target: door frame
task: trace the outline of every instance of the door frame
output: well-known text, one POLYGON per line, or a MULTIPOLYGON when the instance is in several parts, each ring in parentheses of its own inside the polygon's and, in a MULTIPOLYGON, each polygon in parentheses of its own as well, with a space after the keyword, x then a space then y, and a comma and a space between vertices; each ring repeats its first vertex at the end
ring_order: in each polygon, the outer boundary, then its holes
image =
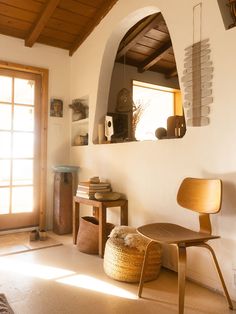
POLYGON ((0 60, 0 69, 7 69, 19 71, 24 72, 28 72, 40 75, 41 77, 41 102, 40 119, 39 117, 40 125, 40 142, 39 165, 39 224, 39 229, 45 229, 46 225, 46 194, 47 172, 47 140, 48 118, 48 83, 49 71, 48 69, 31 66, 23 65, 15 63, 3 61, 0 60))

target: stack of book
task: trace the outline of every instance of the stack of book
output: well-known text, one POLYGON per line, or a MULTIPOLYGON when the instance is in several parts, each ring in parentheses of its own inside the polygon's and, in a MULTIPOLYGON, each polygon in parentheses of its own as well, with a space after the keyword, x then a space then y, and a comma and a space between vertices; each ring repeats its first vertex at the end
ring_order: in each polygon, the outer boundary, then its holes
POLYGON ((103 192, 109 192, 111 191, 111 187, 110 183, 104 182, 93 183, 89 182, 80 182, 78 185, 76 196, 79 197, 90 199, 95 199, 95 193, 98 192, 102 193, 103 192))

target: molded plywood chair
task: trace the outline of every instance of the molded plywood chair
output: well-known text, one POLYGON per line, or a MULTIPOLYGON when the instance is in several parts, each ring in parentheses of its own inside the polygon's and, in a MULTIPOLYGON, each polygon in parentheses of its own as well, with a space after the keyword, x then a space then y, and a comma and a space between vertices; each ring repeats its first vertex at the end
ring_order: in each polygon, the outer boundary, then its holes
POLYGON ((185 284, 186 260, 186 248, 191 246, 202 247, 209 249, 211 253, 222 284, 225 295, 230 309, 234 309, 228 292, 218 263, 214 251, 206 241, 218 238, 220 237, 212 235, 212 229, 209 215, 219 212, 221 207, 222 189, 222 185, 221 180, 213 179, 205 179, 187 178, 183 180, 178 192, 177 199, 178 204, 185 208, 199 213, 200 232, 196 232, 174 224, 168 223, 155 223, 142 226, 137 229, 138 232, 151 240, 146 249, 139 286, 138 296, 141 297, 143 286, 143 282, 145 271, 147 258, 149 250, 153 243, 158 242, 158 243, 175 244, 178 249, 178 283, 179 305, 179 314, 184 314, 184 308, 185 284))

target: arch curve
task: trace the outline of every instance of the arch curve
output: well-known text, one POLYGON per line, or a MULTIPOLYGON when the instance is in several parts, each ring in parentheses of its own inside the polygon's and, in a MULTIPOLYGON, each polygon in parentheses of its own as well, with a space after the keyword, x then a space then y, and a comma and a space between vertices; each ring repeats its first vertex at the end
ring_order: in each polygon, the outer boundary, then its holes
POLYGON ((136 24, 140 20, 144 18, 149 15, 160 12, 159 8, 155 6, 147 6, 134 11, 120 21, 118 25, 114 26, 114 28, 109 38, 106 43, 101 63, 98 85, 97 97, 93 128, 93 143, 97 144, 97 135, 98 137, 97 127, 99 123, 103 122, 102 120, 106 114, 107 110, 108 101, 110 85, 114 63, 117 52, 118 47, 120 42, 130 28, 136 24))

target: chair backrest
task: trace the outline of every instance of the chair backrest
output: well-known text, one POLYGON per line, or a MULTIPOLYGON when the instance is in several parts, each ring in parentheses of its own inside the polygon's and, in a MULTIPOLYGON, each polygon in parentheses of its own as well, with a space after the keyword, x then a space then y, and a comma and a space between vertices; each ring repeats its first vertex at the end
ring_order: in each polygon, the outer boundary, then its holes
POLYGON ((185 178, 181 184, 177 196, 177 201, 179 205, 187 209, 198 212, 200 214, 213 214, 219 212, 221 208, 222 194, 222 184, 221 180, 217 179, 207 179, 189 178, 185 178))

